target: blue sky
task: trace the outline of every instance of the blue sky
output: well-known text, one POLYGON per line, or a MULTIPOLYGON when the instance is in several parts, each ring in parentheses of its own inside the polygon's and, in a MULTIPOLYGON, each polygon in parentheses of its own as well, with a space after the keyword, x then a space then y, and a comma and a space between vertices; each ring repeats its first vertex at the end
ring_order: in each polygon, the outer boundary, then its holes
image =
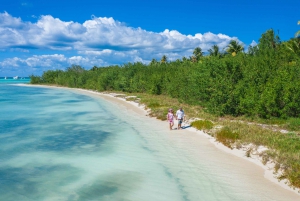
POLYGON ((300 19, 300 0, 294 0, 242 0, 238 1, 230 0, 199 1, 191 0, 164 0, 86 0, 82 1, 76 0, 45 1, 37 0, 1 0, 0 13, 0 76, 16 76, 41 75, 44 70, 64 69, 74 64, 80 65, 88 69, 94 66, 104 66, 134 62, 148 63, 154 58, 159 60, 163 55, 167 56, 169 61, 191 56, 194 48, 199 47, 205 52, 215 44, 224 49, 231 39, 235 39, 244 44, 246 48, 251 44, 257 44, 262 33, 272 28, 280 37, 282 41, 289 40, 300 28, 297 23, 300 19))

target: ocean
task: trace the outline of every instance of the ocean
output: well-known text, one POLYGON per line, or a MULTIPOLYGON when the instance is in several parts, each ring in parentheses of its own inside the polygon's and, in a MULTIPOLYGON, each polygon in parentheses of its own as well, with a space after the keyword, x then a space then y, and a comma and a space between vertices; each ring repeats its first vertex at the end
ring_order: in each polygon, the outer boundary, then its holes
POLYGON ((0 79, 0 103, 1 107, 0 124, 0 201, 33 201, 82 201, 89 200, 112 201, 117 200, 150 201, 229 200, 286 200, 286 191, 263 178, 263 175, 253 175, 252 170, 261 168, 252 166, 242 160, 235 162, 236 158, 218 150, 205 139, 193 140, 200 137, 192 133, 188 137, 186 132, 169 131, 167 123, 145 116, 136 114, 127 107, 93 95, 88 95, 77 90, 61 88, 53 88, 19 85, 28 83, 30 79, 0 79), (271 186, 266 189, 266 183, 271 186), (250 166, 249 170, 244 168, 250 166))

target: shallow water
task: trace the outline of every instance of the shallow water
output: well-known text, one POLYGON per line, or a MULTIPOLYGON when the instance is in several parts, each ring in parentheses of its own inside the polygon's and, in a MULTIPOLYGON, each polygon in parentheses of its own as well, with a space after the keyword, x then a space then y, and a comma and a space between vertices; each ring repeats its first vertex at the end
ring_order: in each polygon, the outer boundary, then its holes
POLYGON ((111 103, 106 100, 85 95, 72 90, 10 85, 2 83, 0 87, 0 102, 1 106, 0 127, 0 200, 119 200, 173 200, 282 200, 288 200, 277 189, 284 191, 274 184, 270 184, 270 188, 260 190, 268 181, 256 182, 257 178, 261 179, 262 175, 251 175, 251 167, 248 173, 244 171, 249 165, 245 162, 236 162, 234 157, 218 151, 206 140, 192 140, 198 136, 192 135, 185 138, 180 138, 181 132, 169 132, 166 125, 162 122, 135 114, 124 106, 111 103), (199 146, 204 148, 198 153, 199 146))

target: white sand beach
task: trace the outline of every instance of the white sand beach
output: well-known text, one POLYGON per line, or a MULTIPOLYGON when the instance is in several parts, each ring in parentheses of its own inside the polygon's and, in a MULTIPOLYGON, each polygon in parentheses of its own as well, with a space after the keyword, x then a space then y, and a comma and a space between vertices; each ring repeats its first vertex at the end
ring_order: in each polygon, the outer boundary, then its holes
MULTIPOLYGON (((182 191, 186 192, 187 196, 185 200, 223 200, 214 195, 220 194, 229 196, 225 200, 300 200, 300 194, 297 189, 293 189, 284 183, 284 181, 279 182, 274 176, 272 170, 269 166, 264 166, 259 160, 259 158, 249 157, 245 157, 245 151, 239 150, 232 150, 215 141, 215 139, 203 132, 190 127, 182 130, 168 130, 168 122, 158 120, 147 115, 147 111, 137 103, 128 101, 123 98, 118 98, 111 94, 107 94, 81 89, 69 89, 81 93, 108 101, 116 105, 116 109, 124 111, 130 116, 130 121, 134 120, 139 122, 139 128, 145 127, 145 132, 141 134, 147 143, 151 143, 156 155, 157 160, 158 160, 167 167, 166 172, 170 175, 176 175, 175 180, 183 184, 182 191)), ((154 196, 154 200, 160 200, 154 196)))

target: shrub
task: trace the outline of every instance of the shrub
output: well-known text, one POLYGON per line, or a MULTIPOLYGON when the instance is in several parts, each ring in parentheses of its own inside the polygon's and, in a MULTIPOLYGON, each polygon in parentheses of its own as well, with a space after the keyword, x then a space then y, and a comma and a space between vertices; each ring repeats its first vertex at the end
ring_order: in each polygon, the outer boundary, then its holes
POLYGON ((216 133, 216 137, 217 141, 218 141, 222 143, 226 146, 232 149, 232 145, 238 138, 239 140, 239 134, 235 132, 232 132, 228 127, 224 127, 216 133))
POLYGON ((191 126, 199 130, 208 129, 212 129, 213 127, 213 123, 211 121, 207 120, 198 120, 193 122, 192 121, 191 126))
POLYGON ((288 126, 287 124, 288 129, 293 130, 299 130, 300 128, 300 118, 290 118, 288 121, 288 126))
POLYGON ((156 108, 162 106, 157 102, 153 102, 155 101, 151 102, 147 105, 147 107, 152 108, 156 108))

